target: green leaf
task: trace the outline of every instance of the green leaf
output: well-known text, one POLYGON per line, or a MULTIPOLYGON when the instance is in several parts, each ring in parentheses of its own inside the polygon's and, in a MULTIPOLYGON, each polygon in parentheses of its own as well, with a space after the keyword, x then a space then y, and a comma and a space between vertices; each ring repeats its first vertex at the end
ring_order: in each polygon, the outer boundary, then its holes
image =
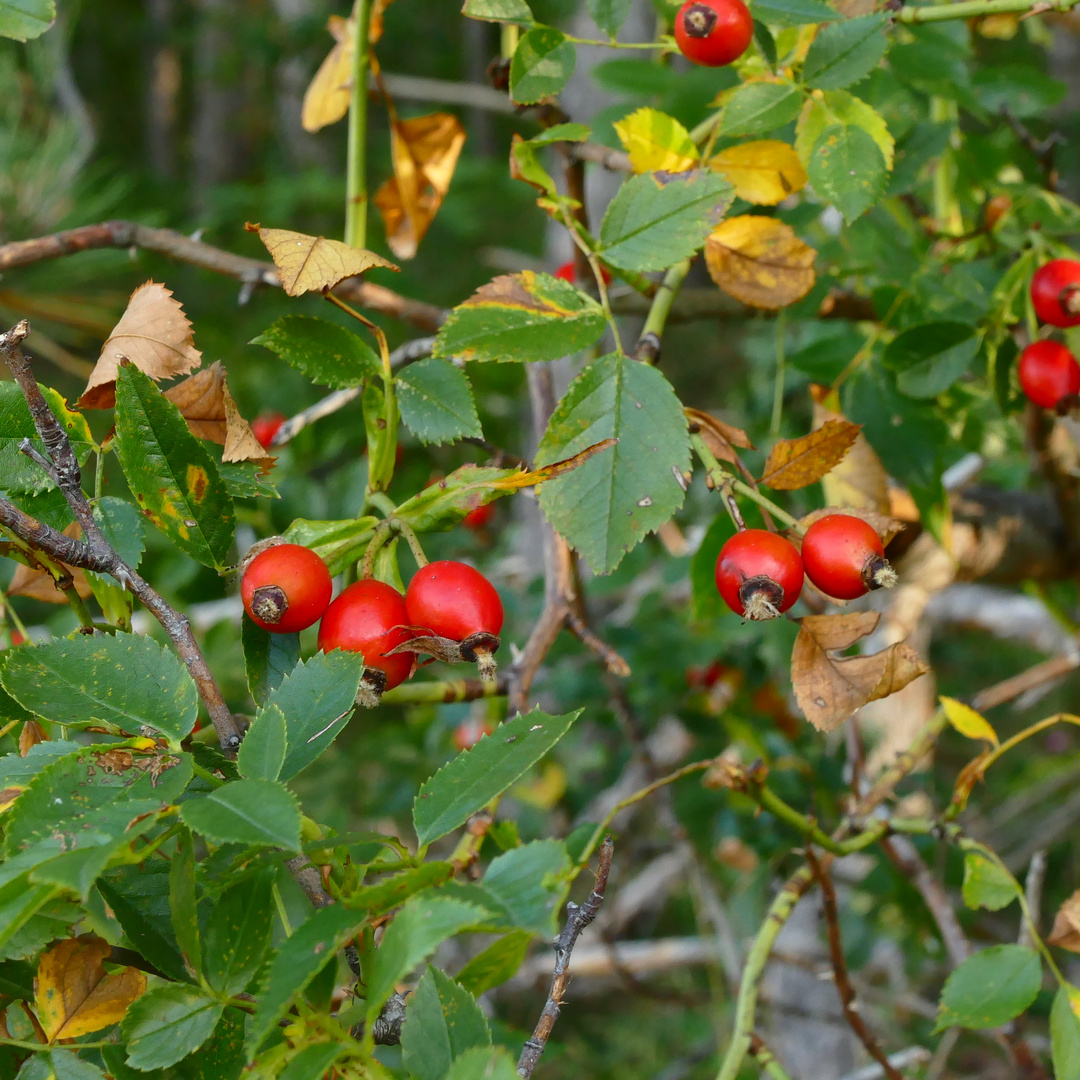
POLYGON ((433 356, 471 361, 528 361, 551 360, 580 351, 595 342, 604 331, 606 321, 600 304, 569 283, 546 274, 525 272, 497 277, 452 311, 439 333, 433 351, 433 356))
POLYGON ((367 1024, 371 1024, 378 1015, 383 1005, 394 991, 395 985, 421 962, 432 954, 443 941, 464 929, 484 921, 485 912, 472 904, 449 898, 420 895, 408 901, 396 915, 383 936, 376 952, 373 968, 367 987, 367 1024))
POLYGON ((38 911, 56 897, 58 890, 50 885, 30 886, 26 873, 16 877, 0 889, 0 957, 11 957, 22 958, 39 952, 50 940, 67 932, 67 928, 59 926, 53 920, 46 920, 37 934, 27 934, 23 949, 16 948, 17 936, 24 928, 30 929, 33 925, 33 918, 38 911))
POLYGON ((461 13, 467 17, 481 20, 514 23, 521 25, 532 25, 535 20, 525 0, 466 0, 461 13))
POLYGON ((201 946, 196 891, 194 845, 191 833, 183 828, 179 836, 177 849, 170 859, 170 890, 169 895, 173 929, 183 957, 192 976, 196 976, 201 969, 201 946))
POLYGON ((33 1002, 35 997, 33 984, 35 973, 34 966, 24 961, 13 960, 0 963, 0 995, 33 1002))
POLYGON ((112 1080, 240 1080, 245 1059, 243 1052, 244 1014, 237 1009, 227 1007, 211 1035, 198 1050, 167 1069, 144 1071, 132 1068, 126 1061, 126 1046, 116 1045, 102 1047, 101 1055, 112 1080))
POLYGON ((841 18, 837 11, 819 0, 753 0, 752 10, 754 17, 769 25, 780 26, 795 26, 834 21, 841 18))
POLYGON ((329 1068, 346 1049, 342 1044, 334 1042, 323 1042, 305 1047, 290 1060, 288 1064, 278 1075, 277 1080, 312 1080, 312 1078, 325 1076, 329 1068))
POLYGON ((964 858, 963 898, 967 907, 975 909, 980 907, 995 911, 1004 908, 1018 896, 1018 889, 1011 875, 978 851, 969 851, 964 858))
POLYGON ((447 975, 435 967, 429 966, 408 1003, 401 1038, 404 1065, 414 1080, 441 1080, 456 1058, 472 1047, 491 1046, 491 1037, 485 1017, 471 994, 447 975))
POLYGON ((723 114, 718 134, 724 138, 765 135, 795 120, 803 104, 803 94, 794 83, 757 82, 753 83, 742 83, 726 95, 723 114))
POLYGON ((413 817, 419 843, 425 846, 463 824, 469 816, 512 785, 533 765, 544 757, 566 732, 581 712, 552 717, 535 708, 531 713, 519 715, 504 723, 469 750, 458 755, 422 785, 413 805, 413 817))
POLYGON ((811 184, 819 196, 833 204, 849 224, 874 204, 883 193, 888 173, 885 160, 873 136, 861 127, 831 124, 824 130, 815 143, 807 165, 807 172, 811 184))
POLYGON ((300 847, 300 810, 296 798, 281 784, 265 780, 241 779, 203 795, 186 800, 181 806, 181 818, 190 828, 217 843, 236 843, 277 847, 296 852, 300 847))
POLYGON ((832 90, 819 97, 811 98, 799 117, 795 148, 805 166, 809 164, 814 147, 824 130, 832 124, 860 127, 871 136, 881 152, 887 169, 892 170, 895 157, 895 141, 884 118, 869 104, 845 90, 832 90))
POLYGON ((824 90, 843 88, 860 81, 871 73, 885 54, 888 44, 884 32, 889 19, 884 15, 869 15, 831 23, 819 31, 809 49, 803 66, 802 77, 808 86, 824 90))
POLYGON ((278 687, 299 661, 300 651, 299 634, 281 634, 271 633, 255 624, 245 612, 241 624, 241 635, 244 653, 247 683, 253 699, 259 705, 264 704, 270 693, 278 687))
POLYGON ((295 519, 283 535, 288 542, 300 544, 310 548, 321 556, 327 564, 331 574, 335 576, 362 556, 378 522, 377 517, 365 516, 360 518, 335 521, 314 521, 303 519, 295 519))
POLYGON ((279 706, 271 704, 260 709, 245 735, 237 756, 237 767, 242 777, 272 781, 279 779, 286 753, 286 717, 279 706))
POLYGON ((24 758, 17 753, 0 757, 0 788, 12 786, 22 786, 46 766, 57 759, 80 749, 79 744, 68 740, 51 740, 33 745, 24 758))
POLYGON ((103 721, 133 735, 140 735, 144 726, 161 733, 175 749, 194 726, 199 702, 195 685, 182 662, 172 652, 147 636, 94 634, 56 640, 36 647, 9 650, 0 666, 0 679, 6 691, 25 707, 55 722, 80 729, 103 721))
POLYGON ((525 959, 533 934, 522 930, 516 930, 498 939, 479 954, 471 959, 457 975, 457 982, 476 996, 504 983, 516 973, 525 959))
POLYGON ((340 389, 359 386, 367 379, 380 378, 382 369, 378 354, 360 336, 341 326, 325 320, 306 316, 284 316, 249 343, 265 347, 318 384, 340 389))
POLYGON ((535 104, 544 98, 558 94, 573 74, 576 62, 576 48, 561 31, 550 27, 537 27, 522 37, 513 55, 510 72, 510 90, 512 99, 519 104, 535 104))
MULTIPOLYGON (((151 812, 119 835, 99 835, 97 846, 86 846, 57 854, 37 864, 27 877, 32 884, 56 886, 76 895, 85 903, 96 880, 103 873, 112 857, 123 848, 131 843, 136 837, 156 824, 157 816, 151 812)), ((91 838, 84 838, 89 845, 91 838)))
POLYGON ((672 175, 646 173, 629 179, 623 184, 607 208, 601 225, 598 255, 616 268, 638 271, 662 270, 696 253, 732 202, 735 189, 723 176, 707 170, 693 170, 672 175))
POLYGON ((897 389, 911 397, 922 398, 935 397, 950 386, 967 371, 979 348, 979 340, 970 324, 955 322, 936 322, 909 328, 898 335, 886 348, 883 355, 884 364, 897 372, 897 389))
POLYGON ((519 1080, 515 1062, 504 1047, 478 1047, 467 1051, 457 1058, 442 1080, 519 1080))
POLYGON ((268 475, 261 473, 261 467, 253 462, 218 462, 218 469, 229 495, 235 498, 267 497, 280 499, 281 497, 273 480, 268 475))
POLYGON ((513 849, 493 859, 483 877, 482 886, 504 911, 510 925, 544 936, 554 936, 557 909, 566 892, 567 885, 565 879, 571 866, 563 842, 549 839, 529 843, 513 849))
POLYGON ((548 522, 581 554, 595 573, 610 573, 644 536, 667 522, 683 502, 685 494, 678 478, 690 467, 690 455, 686 419, 672 386, 658 369, 615 352, 593 362, 573 380, 551 418, 535 457, 539 466, 569 457, 609 437, 619 440, 615 446, 595 455, 575 470, 541 485, 538 498, 548 522))
POLYGON ((0 37, 12 38, 22 42, 38 37, 50 27, 56 15, 54 0, 0 0, 0 37))
POLYGON ((1080 1004, 1080 991, 1070 986, 1060 988, 1055 996, 1050 1015, 1051 1056, 1055 1080, 1080 1080, 1080 1019, 1077 1014, 1080 1004))
POLYGON ((132 364, 121 364, 116 385, 117 454, 129 485, 142 511, 158 529, 195 560, 220 570, 231 545, 235 521, 232 501, 215 463, 203 444, 192 435, 177 407, 163 395, 150 378, 132 364))
POLYGON ((208 984, 220 994, 233 995, 244 991, 263 963, 269 950, 274 913, 272 887, 277 874, 275 868, 268 868, 253 876, 245 879, 227 889, 213 906, 205 931, 204 971, 208 984))
POLYGON ((105 496, 95 502, 93 509, 93 515, 108 542, 126 564, 133 569, 138 567, 145 547, 145 533, 142 516, 134 505, 126 499, 110 496, 105 496))
POLYGON ((52 1071, 55 1080, 105 1080, 105 1074, 94 1064, 86 1059, 77 1057, 72 1051, 53 1047, 48 1056, 51 1061, 52 1071))
POLYGON ((403 903, 418 892, 447 882, 454 876, 455 870, 453 864, 446 862, 425 862, 420 866, 411 868, 372 885, 362 886, 343 900, 350 909, 364 911, 371 918, 389 911, 403 903))
POLYGON ((984 949, 968 958, 953 971, 946 982, 942 993, 935 1032, 954 1026, 976 1029, 991 1029, 1006 1023, 1026 1010, 1037 998, 1041 981, 1041 964, 1039 954, 1033 949, 1022 945, 1006 944, 984 949))
POLYGON ((295 667, 267 697, 263 710, 276 706, 285 716, 287 746, 280 774, 281 779, 288 780, 312 763, 332 742, 351 716, 364 667, 362 654, 338 650, 327 654, 318 653, 295 667))
POLYGON ((566 141, 573 142, 581 142, 589 139, 591 132, 589 127, 580 123, 567 122, 553 125, 526 141, 532 146, 540 147, 566 141))
POLYGON ((366 917, 337 903, 317 910, 284 941, 270 964, 249 1025, 245 1046, 249 1060, 253 1059, 260 1046, 287 1011, 293 998, 307 986, 323 968, 329 957, 335 954, 363 925, 366 917))
POLYGON ((461 369, 441 359, 429 358, 406 366, 396 375, 395 382, 402 421, 426 445, 452 442, 467 436, 477 438, 483 435, 469 379, 461 369))
MULTIPOLYGON (((39 466, 19 450, 23 440, 29 438, 39 452, 45 452, 45 447, 38 435, 24 398, 17 384, 12 381, 2 381, 0 385, 0 487, 13 492, 37 494, 55 489, 55 484, 39 466)), ((40 387, 51 410, 67 433, 80 464, 85 462, 95 445, 84 416, 67 408, 66 401, 55 391, 47 387, 40 387)), ((3 0, 0 0, 0 20, 2 20, 3 0)))
POLYGON ((622 26, 633 4, 633 0, 588 0, 588 10, 594 21, 603 33, 613 39, 622 26))
POLYGON ((210 1037, 222 1014, 225 1005, 192 986, 170 985, 149 990, 131 1005, 122 1023, 122 1031, 127 1044, 127 1064, 143 1071, 172 1065, 196 1050, 210 1037))

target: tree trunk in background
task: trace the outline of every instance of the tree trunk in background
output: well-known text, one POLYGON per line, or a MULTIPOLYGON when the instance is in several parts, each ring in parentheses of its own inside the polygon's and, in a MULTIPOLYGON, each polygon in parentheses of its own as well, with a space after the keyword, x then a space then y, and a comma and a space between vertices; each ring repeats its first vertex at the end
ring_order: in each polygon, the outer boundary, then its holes
MULTIPOLYGON (((462 31, 463 71, 467 82, 487 85, 487 66, 497 53, 496 34, 491 23, 473 19, 462 19, 462 31)), ((493 117, 489 111, 482 109, 467 109, 465 123, 470 143, 470 152, 486 157, 492 157, 496 153, 493 117)))
POLYGON ((174 12, 174 0, 147 0, 146 10, 147 18, 148 59, 145 124, 145 141, 149 167, 155 178, 166 181, 176 177, 176 130, 179 94, 181 85, 181 67, 179 55, 170 38, 174 12))

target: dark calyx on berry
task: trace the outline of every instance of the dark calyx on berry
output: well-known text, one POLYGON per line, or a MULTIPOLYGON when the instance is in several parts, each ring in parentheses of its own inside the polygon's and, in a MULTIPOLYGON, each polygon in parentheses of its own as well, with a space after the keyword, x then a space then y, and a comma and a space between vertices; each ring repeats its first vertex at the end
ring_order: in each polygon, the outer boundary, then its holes
POLYGON ((739 589, 739 600, 744 610, 747 619, 758 621, 779 617, 783 609, 784 590, 777 582, 765 575, 756 575, 745 580, 739 589))
POLYGON ((265 585, 256 589, 252 595, 251 604, 251 612, 265 623, 275 625, 279 623, 289 608, 288 598, 283 589, 276 585, 265 585))
POLYGON ((872 554, 866 561, 861 572, 861 576, 864 584, 868 590, 874 590, 882 588, 893 588, 897 584, 898 578, 896 572, 886 558, 877 554, 872 554))
POLYGON ((688 36, 698 38, 705 38, 711 34, 717 23, 717 12, 707 4, 699 3, 691 6, 683 12, 683 27, 688 36))

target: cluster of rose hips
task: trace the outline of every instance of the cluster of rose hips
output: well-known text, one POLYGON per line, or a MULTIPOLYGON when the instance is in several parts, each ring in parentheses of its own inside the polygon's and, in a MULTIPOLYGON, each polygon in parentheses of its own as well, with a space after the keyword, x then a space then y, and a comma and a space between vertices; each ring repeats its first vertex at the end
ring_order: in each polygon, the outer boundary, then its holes
POLYGON ((786 537, 761 529, 743 529, 730 538, 721 549, 715 568, 717 589, 730 610, 753 621, 775 618, 792 607, 801 594, 804 573, 819 591, 838 600, 851 600, 880 587, 893 587, 897 575, 885 558, 882 541, 869 523, 851 515, 836 513, 822 517, 810 525, 803 536, 801 553, 786 537))
POLYGON ((481 573, 465 563, 447 560, 425 564, 413 577, 404 596, 391 585, 367 577, 347 586, 331 603, 332 581, 327 565, 318 554, 300 545, 281 542, 259 551, 244 567, 240 593, 246 613, 259 627, 274 633, 296 633, 319 622, 318 648, 325 652, 342 649, 363 654, 366 683, 377 693, 394 688, 412 675, 417 650, 477 662, 483 672, 497 648, 503 621, 503 607, 496 589, 481 573), (428 646, 414 651, 402 647, 412 643, 428 646))
MULTIPOLYGON (((1035 341, 1024 349, 1018 365, 1018 375, 1021 386, 1028 398, 1039 407, 1056 409, 1068 399, 1080 395, 1080 363, 1064 345, 1049 339, 1035 341)), ((1080 325, 1080 262, 1066 259, 1054 259, 1040 267, 1033 276, 1031 283, 1031 300, 1036 314, 1041 321, 1052 326, 1067 327, 1080 325)))

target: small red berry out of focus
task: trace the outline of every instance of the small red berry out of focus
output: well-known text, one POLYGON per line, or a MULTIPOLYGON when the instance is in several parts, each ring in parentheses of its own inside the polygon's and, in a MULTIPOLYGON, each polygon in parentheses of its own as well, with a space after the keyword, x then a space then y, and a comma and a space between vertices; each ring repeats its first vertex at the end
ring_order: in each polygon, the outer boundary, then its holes
MULTIPOLYGON (((574 261, 572 260, 563 264, 555 271, 554 276, 575 285, 577 280, 574 261)), ((601 275, 605 285, 610 285, 613 280, 612 276, 605 266, 601 266, 601 275)))
POLYGON ((1056 408, 1063 398, 1080 394, 1080 364, 1072 353, 1063 345, 1052 340, 1041 340, 1028 345, 1021 355, 1018 367, 1018 376, 1023 391, 1034 404, 1044 408, 1056 408))
POLYGON ((476 507, 467 514, 462 520, 462 526, 475 532, 481 530, 489 524, 495 513, 494 503, 486 503, 476 507))
POLYGON ((1034 309, 1040 320, 1053 326, 1064 327, 1080 325, 1080 262, 1067 259, 1054 259, 1035 270, 1031 283, 1031 297, 1034 309))
POLYGON ((252 421, 250 427, 256 439, 263 448, 269 448, 277 432, 286 421, 286 417, 281 412, 271 412, 262 415, 252 421))
POLYGON ((462 722, 455 727, 452 738, 455 746, 459 751, 465 751, 470 749, 474 746, 484 737, 491 734, 495 728, 486 720, 478 718, 471 718, 462 722))

